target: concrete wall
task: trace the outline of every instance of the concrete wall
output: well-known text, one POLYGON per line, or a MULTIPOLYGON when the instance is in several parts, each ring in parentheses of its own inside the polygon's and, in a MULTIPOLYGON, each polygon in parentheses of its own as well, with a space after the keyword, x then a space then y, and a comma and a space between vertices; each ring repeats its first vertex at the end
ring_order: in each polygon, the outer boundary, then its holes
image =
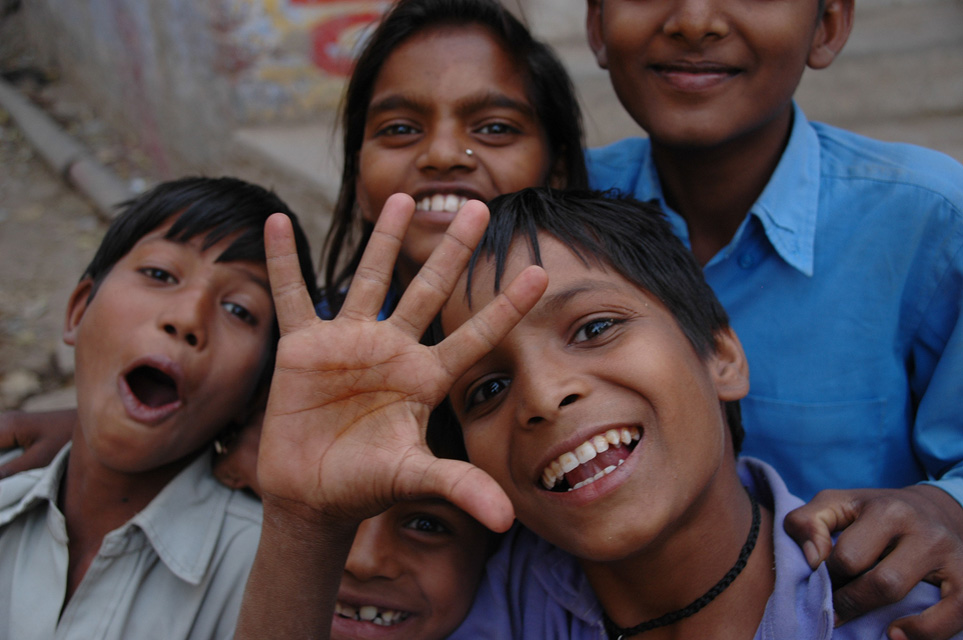
POLYGON ((361 28, 376 18, 388 3, 383 0, 33 0, 23 3, 32 44, 67 77, 76 83, 99 112, 136 135, 141 147, 164 173, 179 172, 186 163, 204 168, 220 157, 229 134, 236 126, 277 121, 302 121, 336 105, 361 28))

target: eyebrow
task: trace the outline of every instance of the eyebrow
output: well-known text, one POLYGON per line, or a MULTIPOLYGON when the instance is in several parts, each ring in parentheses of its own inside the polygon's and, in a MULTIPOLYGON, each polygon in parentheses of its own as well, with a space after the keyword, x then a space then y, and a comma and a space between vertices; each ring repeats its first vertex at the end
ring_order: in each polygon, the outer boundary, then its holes
POLYGON ((551 316, 561 312, 572 299, 586 293, 605 292, 622 292, 622 289, 611 282, 589 279, 575 283, 570 287, 543 297, 534 312, 541 316, 551 316))
MULTIPOLYGON (((534 116, 534 110, 528 102, 516 100, 500 92, 492 91, 470 96, 457 104, 456 112, 460 117, 489 108, 501 108, 513 110, 530 117, 534 116)), ((403 109, 414 111, 420 114, 428 114, 433 110, 430 102, 401 94, 392 94, 382 99, 371 103, 367 112, 369 117, 388 111, 403 109)))

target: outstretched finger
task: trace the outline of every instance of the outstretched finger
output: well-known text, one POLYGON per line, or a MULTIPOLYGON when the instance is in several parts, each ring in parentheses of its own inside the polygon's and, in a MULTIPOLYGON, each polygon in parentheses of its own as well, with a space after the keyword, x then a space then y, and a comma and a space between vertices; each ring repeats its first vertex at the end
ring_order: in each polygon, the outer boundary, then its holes
POLYGON ((304 282, 290 218, 282 213, 275 213, 266 220, 264 235, 267 269, 280 330, 282 335, 305 327, 319 320, 304 282))
POLYGON ((437 346, 441 361, 454 380, 461 376, 467 369, 495 347, 536 304, 547 287, 548 275, 540 266, 531 265, 518 274, 506 288, 480 311, 459 327, 437 346))
POLYGON ((352 277, 350 286, 339 314, 356 320, 376 320, 383 305, 391 283, 394 266, 415 207, 413 199, 408 195, 399 193, 391 196, 387 199, 376 223, 358 266, 352 277))
POLYGON ((469 261, 475 247, 484 233, 489 219, 488 209, 481 201, 472 200, 463 205, 450 224, 442 239, 406 290, 391 317, 392 323, 401 323, 408 327, 411 334, 420 337, 446 301, 457 283, 461 273, 469 261))

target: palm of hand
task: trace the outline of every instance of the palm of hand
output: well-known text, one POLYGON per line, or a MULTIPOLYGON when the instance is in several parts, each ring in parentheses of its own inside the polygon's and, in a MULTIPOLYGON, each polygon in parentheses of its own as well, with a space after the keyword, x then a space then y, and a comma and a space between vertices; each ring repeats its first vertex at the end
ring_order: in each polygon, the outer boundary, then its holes
POLYGON ((395 196, 385 205, 340 313, 332 322, 318 319, 302 281, 286 217, 271 217, 265 233, 270 278, 282 335, 259 450, 258 475, 264 498, 306 508, 336 521, 355 524, 406 498, 437 496, 449 500, 494 529, 505 530, 514 518, 509 500, 491 477, 467 462, 437 459, 424 443, 428 417, 459 375, 499 341, 535 303, 547 284, 544 272, 535 266, 519 275, 494 302, 436 346, 424 346, 418 341, 452 291, 486 225, 487 209, 478 201, 467 204, 451 224, 443 240, 401 298, 390 319, 379 322, 377 316, 391 280, 391 270, 415 204, 408 196, 395 196))

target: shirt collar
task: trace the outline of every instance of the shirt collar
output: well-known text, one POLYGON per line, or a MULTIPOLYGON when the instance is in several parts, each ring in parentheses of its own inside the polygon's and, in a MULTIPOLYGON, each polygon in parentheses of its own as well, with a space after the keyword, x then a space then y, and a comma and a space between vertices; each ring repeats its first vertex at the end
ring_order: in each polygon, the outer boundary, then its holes
MULTIPOLYGON (((783 260, 805 275, 812 276, 814 271, 814 246, 820 184, 820 149, 818 137, 800 108, 794 104, 793 124, 788 143, 774 172, 762 193, 750 210, 749 215, 758 219, 774 249, 783 260)), ((656 201, 666 213, 674 232, 688 244, 688 232, 684 220, 666 204, 650 147, 638 176, 635 194, 641 200, 656 201)), ((739 241, 746 227, 745 220, 729 244, 721 253, 725 257, 739 241)))
POLYGON ((789 264, 802 273, 811 277, 814 271, 814 248, 820 185, 820 149, 818 137, 799 107, 794 104, 793 126, 788 143, 777 166, 766 187, 749 212, 761 222, 769 240, 779 255, 789 264))
MULTIPOLYGON (((211 454, 208 450, 177 474, 147 506, 124 525, 106 535, 100 553, 107 555, 117 555, 129 551, 137 529, 141 531, 169 570, 184 581, 194 585, 200 584, 213 558, 232 491, 218 483, 211 472, 211 454)), ((44 500, 56 506, 61 478, 65 470, 70 447, 69 442, 47 467, 17 474, 0 482, 0 527, 6 524, 44 500)))
POLYGON ((147 506, 118 531, 131 527, 140 527, 161 559, 173 573, 186 582, 196 585, 200 583, 212 561, 232 491, 216 482, 211 469, 212 452, 206 451, 178 474, 147 506))

